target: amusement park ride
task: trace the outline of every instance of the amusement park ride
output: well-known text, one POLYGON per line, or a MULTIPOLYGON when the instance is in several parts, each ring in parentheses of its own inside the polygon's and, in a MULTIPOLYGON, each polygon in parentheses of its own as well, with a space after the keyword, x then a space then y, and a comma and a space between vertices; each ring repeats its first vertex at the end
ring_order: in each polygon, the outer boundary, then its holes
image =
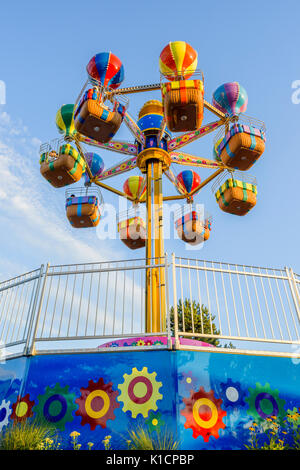
POLYGON ((56 188, 68 186, 84 178, 84 187, 77 189, 66 189, 66 215, 73 228, 96 227, 100 220, 103 200, 98 188, 103 188, 132 201, 132 207, 124 217, 118 216, 118 228, 120 239, 131 249, 146 248, 146 261, 149 266, 153 261, 158 269, 148 269, 146 279, 146 332, 159 332, 165 321, 164 274, 162 263, 164 256, 163 221, 163 201, 184 200, 188 203, 178 216, 175 225, 179 237, 186 243, 198 244, 208 240, 211 229, 211 217, 198 212, 193 203, 193 196, 214 179, 213 191, 220 209, 230 214, 245 215, 256 203, 256 182, 252 177, 244 178, 245 173, 263 153, 265 145, 265 126, 261 121, 244 116, 248 100, 246 90, 237 82, 226 83, 217 88, 211 104, 204 99, 204 85, 203 74, 197 68, 197 53, 187 42, 175 41, 168 44, 160 53, 159 64, 161 79, 157 84, 119 88, 124 78, 124 69, 120 59, 110 52, 97 53, 87 64, 87 79, 75 103, 63 105, 57 113, 56 124, 63 137, 42 145, 40 151, 40 169, 42 176, 56 188), (202 158, 180 151, 183 147, 217 130, 213 148, 213 158, 202 158), (140 110, 137 122, 127 113, 129 94, 161 90, 161 101, 153 100, 147 101, 140 110), (106 170, 101 157, 93 151, 86 151, 85 146, 113 151, 127 157, 106 170), (125 182, 122 191, 107 185, 104 181, 132 170, 139 168, 141 175, 130 176, 125 182), (127 126, 134 138, 132 143, 113 139, 123 122, 127 126), (162 181, 163 174, 177 189, 177 195, 164 195, 162 181), (203 182, 197 173, 188 166, 214 170, 203 182), (202 125, 204 108, 214 115, 215 120, 202 125), (173 165, 182 165, 187 167, 176 176, 173 165), (146 220, 141 216, 140 207, 142 203, 146 204, 146 220), (177 134, 174 138, 170 132, 177 134))

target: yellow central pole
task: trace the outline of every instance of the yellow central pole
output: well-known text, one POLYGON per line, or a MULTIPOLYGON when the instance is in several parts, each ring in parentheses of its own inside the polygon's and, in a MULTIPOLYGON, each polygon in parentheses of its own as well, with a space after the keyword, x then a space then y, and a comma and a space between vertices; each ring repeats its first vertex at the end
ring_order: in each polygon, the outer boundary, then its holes
POLYGON ((166 322, 165 288, 164 255, 163 222, 163 197, 162 186, 163 164, 162 158, 164 155, 164 151, 157 149, 149 150, 141 155, 141 165, 145 174, 146 172, 147 186, 146 200, 147 212, 147 228, 146 251, 146 265, 153 267, 146 269, 146 317, 145 321, 146 327, 146 332, 150 333, 161 332, 165 330, 166 322))
MULTIPOLYGON (((147 188, 146 197, 147 219, 147 227, 146 250, 146 265, 151 265, 152 261, 152 164, 149 160, 146 167, 147 188)), ((151 280, 152 276, 152 269, 147 269, 146 272, 146 320, 146 333, 152 332, 152 299, 151 288, 152 284, 151 280)))

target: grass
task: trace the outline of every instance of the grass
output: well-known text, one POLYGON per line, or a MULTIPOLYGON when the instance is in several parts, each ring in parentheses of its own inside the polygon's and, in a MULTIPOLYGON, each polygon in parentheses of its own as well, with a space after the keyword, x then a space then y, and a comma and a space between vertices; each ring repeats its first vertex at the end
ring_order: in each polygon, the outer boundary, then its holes
POLYGON ((42 424, 36 421, 31 422, 27 421, 23 421, 15 424, 5 429, 0 435, 0 450, 52 450, 58 448, 56 430, 42 424))
POLYGON ((129 436, 127 440, 128 449, 131 450, 178 450, 180 442, 174 437, 173 433, 167 430, 161 431, 151 432, 146 428, 140 425, 133 430, 128 431, 129 436))

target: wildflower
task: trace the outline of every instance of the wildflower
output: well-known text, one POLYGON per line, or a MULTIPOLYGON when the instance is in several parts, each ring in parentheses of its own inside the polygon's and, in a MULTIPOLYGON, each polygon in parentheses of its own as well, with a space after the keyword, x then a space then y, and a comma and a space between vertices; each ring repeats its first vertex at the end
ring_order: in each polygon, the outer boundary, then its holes
POLYGON ((255 431, 255 428, 253 427, 249 427, 250 432, 251 431, 255 431))
POLYGON ((88 442, 87 444, 90 451, 91 448, 94 444, 92 442, 88 442))
POLYGON ((76 437, 80 436, 80 433, 76 431, 72 431, 74 432, 70 433, 70 437, 76 438, 76 437))
POLYGON ((253 421, 252 426, 257 427, 258 425, 255 421, 254 423, 253 421))

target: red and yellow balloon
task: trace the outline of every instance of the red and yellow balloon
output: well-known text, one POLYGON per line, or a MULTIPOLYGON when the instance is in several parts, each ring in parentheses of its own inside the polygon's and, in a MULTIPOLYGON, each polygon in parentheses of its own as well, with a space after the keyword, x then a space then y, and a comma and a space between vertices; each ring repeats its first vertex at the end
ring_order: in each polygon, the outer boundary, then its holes
POLYGON ((146 188, 145 181, 144 177, 140 176, 137 176, 133 175, 135 176, 130 176, 125 182, 123 186, 123 190, 125 194, 129 196, 134 198, 134 200, 145 201, 146 193, 146 188))
POLYGON ((159 65, 160 71, 167 79, 172 81, 177 80, 181 78, 186 79, 190 78, 196 70, 198 61, 198 55, 196 50, 192 48, 189 44, 183 41, 172 41, 174 42, 169 42, 167 46, 163 49, 160 55, 159 61, 159 65))

